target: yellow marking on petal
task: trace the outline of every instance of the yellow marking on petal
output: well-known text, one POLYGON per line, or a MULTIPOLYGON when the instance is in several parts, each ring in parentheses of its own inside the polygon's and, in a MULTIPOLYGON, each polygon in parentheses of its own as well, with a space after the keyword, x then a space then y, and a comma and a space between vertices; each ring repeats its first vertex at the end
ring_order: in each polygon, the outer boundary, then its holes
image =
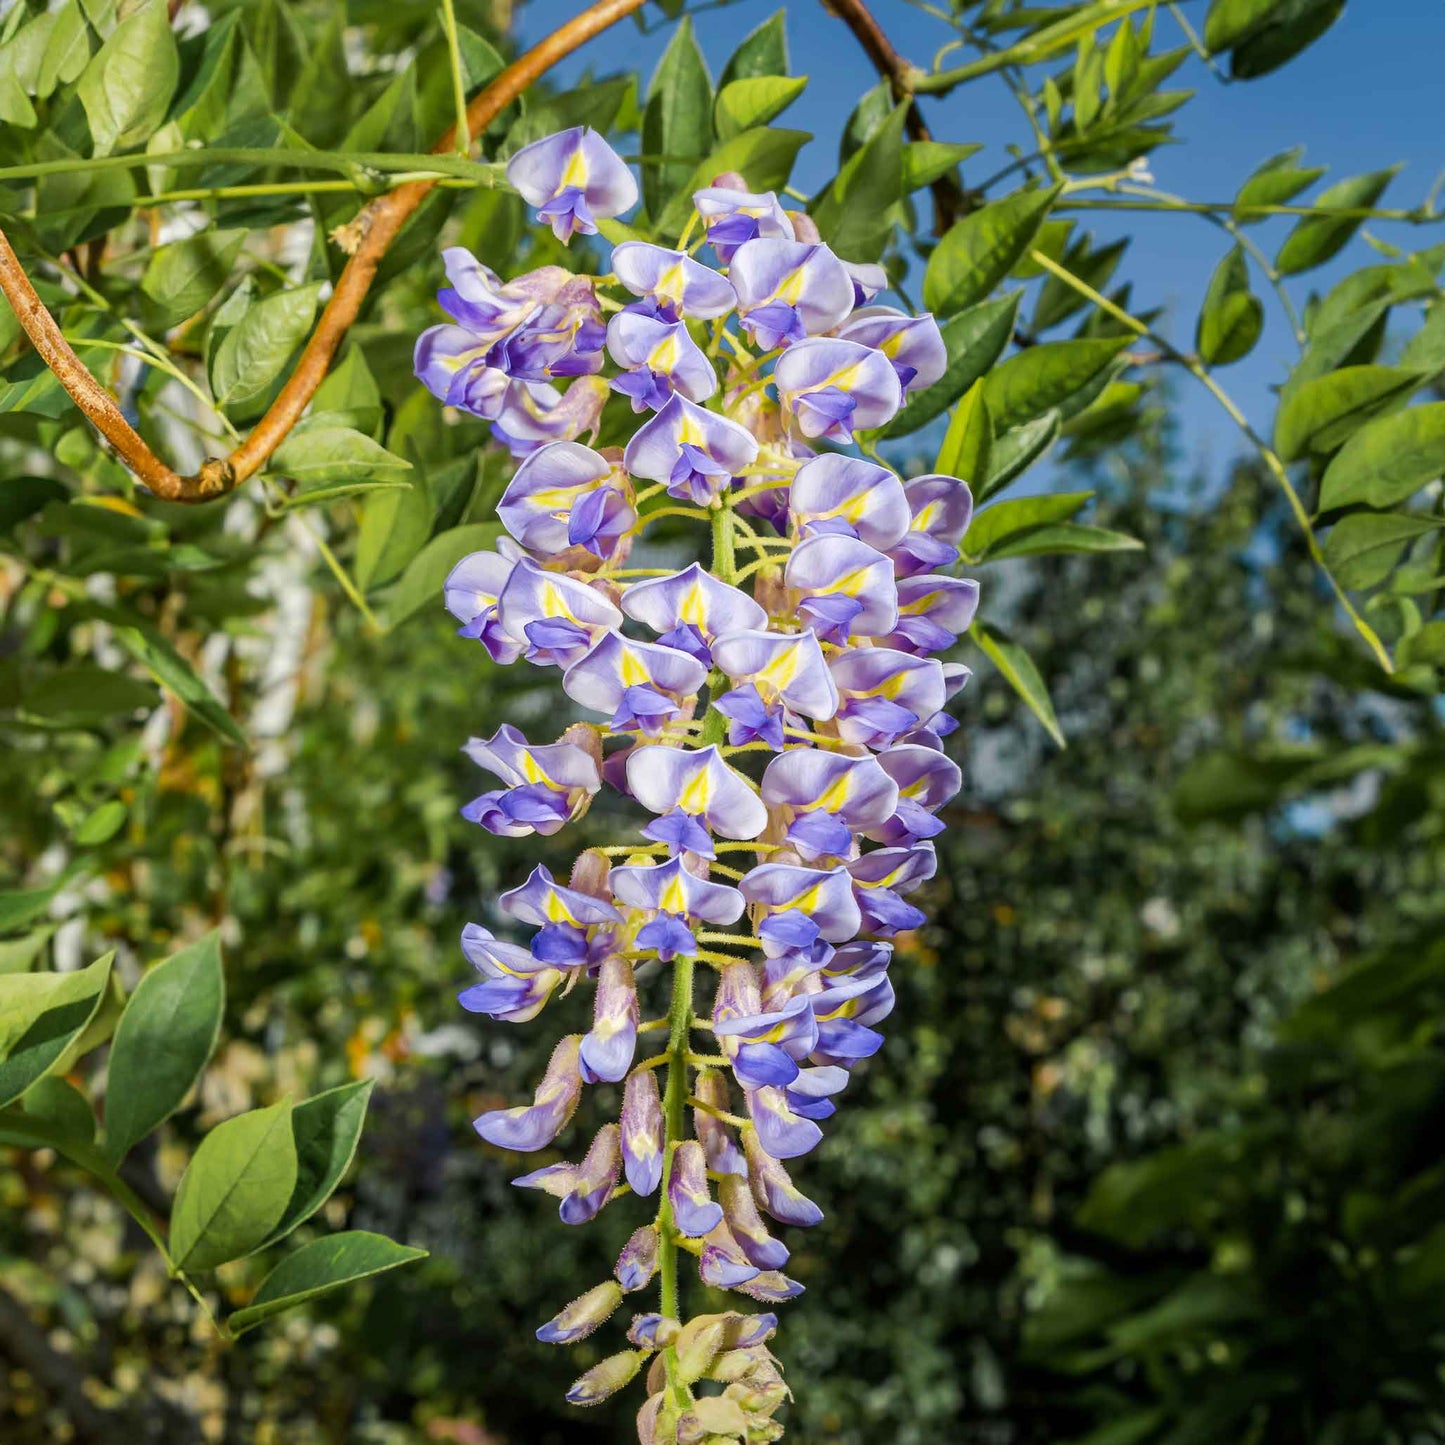
POLYGON ((755 675, 755 683, 765 683, 779 693, 788 687, 796 678, 801 665, 801 648, 793 646, 782 650, 755 675))
POLYGON ((852 772, 844 772, 817 799, 815 806, 829 812, 838 812, 847 801, 851 792, 852 772))
POLYGON ((683 884, 681 878, 674 876, 659 894, 659 908, 664 912, 680 915, 687 911, 683 884))
POLYGON ((675 332, 669 332, 653 349, 648 358, 648 365, 652 370, 662 373, 670 373, 677 367, 681 352, 680 335, 675 332))
POLYGON ((686 814, 699 815, 705 811, 713 792, 711 769, 705 766, 698 769, 695 774, 681 790, 678 799, 678 805, 686 814))
POLYGON ((926 503, 924 507, 915 514, 911 524, 911 530, 918 531, 928 531, 938 518, 942 508, 942 499, 935 499, 926 503))
POLYGON ((650 673, 638 653, 632 648, 624 645, 619 666, 619 675, 624 687, 650 683, 651 679, 650 673))
POLYGON ((582 146, 579 144, 567 161, 562 173, 560 183, 562 187, 573 186, 585 189, 589 174, 587 160, 582 146))
POLYGON ((682 301, 685 287, 684 260, 680 259, 660 273, 653 289, 655 294, 661 299, 677 304, 682 301))
POLYGON ((530 752, 525 752, 520 755, 518 769, 528 783, 543 783, 554 787, 558 786, 548 774, 541 767, 530 752))
POLYGON ((700 580, 695 580, 687 589, 681 598, 678 609, 678 620, 683 623, 690 624, 702 629, 705 621, 707 606, 705 592, 700 580))

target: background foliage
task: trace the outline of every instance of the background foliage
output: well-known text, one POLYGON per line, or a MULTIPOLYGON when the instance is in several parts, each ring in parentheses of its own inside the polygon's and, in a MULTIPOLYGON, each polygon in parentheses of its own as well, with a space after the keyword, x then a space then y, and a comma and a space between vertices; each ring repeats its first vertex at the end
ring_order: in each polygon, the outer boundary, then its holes
MULTIPOLYGON (((1221 262, 1193 318, 1130 317, 1128 245, 1152 209, 1178 210, 1138 164, 1188 123, 1189 82, 1219 71, 1260 85, 1336 18, 1340 0, 1032 5, 956 5, 957 52, 922 75, 894 66, 839 124, 838 176, 806 202, 841 255, 884 260, 901 291, 938 311, 953 364, 877 443, 892 461, 969 477, 983 508, 965 546, 986 584, 963 717, 968 785, 952 812, 926 927, 903 959, 889 1038, 807 1171, 828 1220, 795 1245, 807 1295, 789 1310, 790 1430, 803 1441, 1356 1442, 1442 1440, 1442 830, 1440 486, 1445 463, 1445 314, 1432 201, 1387 211, 1389 169, 1339 182, 1294 152, 1270 159, 1199 222, 1219 230, 1221 262), (1266 323, 1298 336, 1275 416, 1239 417, 1242 459, 1223 487, 1200 480, 1174 446, 1170 409, 1186 385, 1223 390, 1266 323), (983 154, 953 93, 1001 77, 1029 116, 1036 153, 983 154), (1327 292, 1310 275, 1349 245, 1359 264, 1327 292)), ((537 847, 478 839, 455 818, 473 780, 457 746, 505 720, 546 729, 557 700, 544 684, 487 668, 438 615, 437 586, 454 559, 490 541, 507 466, 478 422, 439 415, 410 375, 411 340, 433 317, 439 240, 467 245, 505 275, 557 257, 484 165, 422 156, 511 53, 505 7, 457 0, 454 28, 426 7, 250 0, 199 10, 13 3, 0 21, 0 223, 64 334, 156 449, 185 469, 226 451, 272 404, 343 264, 359 204, 411 175, 445 172, 387 253, 338 363, 260 477, 198 508, 150 498, 82 420, 9 311, 0 309, 0 799, 0 987, 50 988, 113 949, 114 968, 29 1055, 7 1035, 0 1213, 0 1415, 5 1440, 624 1441, 626 1402, 580 1417, 559 1402, 587 1351, 542 1352, 530 1332, 581 1275, 606 1269, 625 1220, 564 1232, 466 1120, 519 1094, 545 1046, 526 1031, 476 1027, 451 1002, 465 974, 454 940, 537 847), (332 1193, 291 1245, 386 1235, 430 1257, 224 1344, 207 1313, 246 1326, 282 1214, 191 1260, 189 1295, 109 1186, 164 1217, 190 1160, 236 1122, 324 1098, 364 1101, 373 1090, 355 1165, 338 1145, 332 1193), (128 1122, 114 1102, 122 1001, 169 956, 224 960, 224 982, 196 1007, 196 1069, 128 1122)), ((641 233, 676 236, 691 186, 726 168, 781 188, 807 135, 787 128, 788 48, 817 17, 798 5, 724 56, 703 58, 684 17, 656 74, 530 94, 486 127, 484 162, 560 125, 592 123, 644 158, 641 233)))

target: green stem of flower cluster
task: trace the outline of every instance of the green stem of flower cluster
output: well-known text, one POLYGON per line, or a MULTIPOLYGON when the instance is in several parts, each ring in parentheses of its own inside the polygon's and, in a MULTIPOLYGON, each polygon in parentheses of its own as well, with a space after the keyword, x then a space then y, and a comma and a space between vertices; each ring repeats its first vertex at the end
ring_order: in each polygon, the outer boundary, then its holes
MULTIPOLYGON (((694 958, 680 955, 673 962, 673 988, 668 1020, 667 1073, 663 1102, 665 1131, 664 1146, 664 1170, 657 1223, 659 1242, 660 1311, 666 1318, 682 1319, 678 1265, 679 1248, 668 1192, 675 1148, 686 1136, 690 1039, 694 1021, 694 958)), ((730 586, 736 579, 735 535, 732 508, 726 500, 711 513, 712 545, 711 572, 730 586)), ((668 1390, 674 1404, 683 1409, 692 1401, 687 1385, 678 1377, 676 1350, 670 1347, 663 1352, 668 1390)), ((725 725, 724 716, 711 706, 705 716, 699 742, 704 745, 721 740, 725 725)))

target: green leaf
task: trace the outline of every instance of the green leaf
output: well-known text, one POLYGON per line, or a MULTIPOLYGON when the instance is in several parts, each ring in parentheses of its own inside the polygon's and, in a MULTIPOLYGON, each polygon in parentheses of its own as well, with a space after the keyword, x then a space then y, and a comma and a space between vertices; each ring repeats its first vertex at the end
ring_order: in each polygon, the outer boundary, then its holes
POLYGON ((70 880, 69 875, 63 874, 51 883, 40 888, 0 891, 0 933, 14 932, 45 913, 53 899, 70 880))
POLYGON ((764 76, 788 75, 789 67, 786 34, 786 11, 779 10, 758 26, 743 39, 724 66, 719 83, 722 87, 739 80, 764 76))
POLYGON ((1095 496, 1093 490, 1030 497, 996 503, 974 514, 963 542, 964 554, 972 559, 981 560, 1006 539, 1042 526, 1070 520, 1095 496))
POLYGON ((434 508, 428 479, 423 472, 411 488, 390 490, 368 498, 364 505, 357 543, 355 573, 357 584, 364 590, 384 584, 397 576, 428 539, 433 526, 434 508))
POLYGON ((309 335, 322 283, 313 283, 275 294, 249 306, 222 338, 209 368, 212 391, 218 405, 229 409, 242 408, 266 394, 288 360, 309 335))
POLYGON ((87 814, 72 834, 73 842, 80 847, 97 847, 108 841, 124 826, 128 813, 126 804, 118 799, 109 799, 87 814))
POLYGON ((166 640, 148 629, 133 626, 116 628, 116 640, 149 671, 160 685, 175 696, 194 714, 219 734, 242 748, 250 747, 245 734, 194 669, 166 640))
POLYGON ((895 106, 864 145, 846 161, 839 173, 813 202, 809 209, 825 242, 845 260, 875 261, 881 256, 893 227, 893 208, 903 195, 903 129, 909 105, 901 104, 895 106))
POLYGON ((1015 291, 980 302, 946 321, 941 328, 947 359, 945 373, 935 384, 912 394, 883 435, 890 438, 913 433, 942 413, 979 380, 995 362, 1012 335, 1022 292, 1015 291))
POLYGON ((1345 0, 1284 0, 1269 24, 1240 43, 1231 55, 1231 75, 1236 79, 1251 79, 1268 74, 1286 63, 1325 33, 1344 10, 1345 0))
POLYGON ((165 0, 145 0, 144 4, 130 11, 92 58, 79 79, 78 94, 88 120, 97 156, 141 144, 156 130, 165 116, 179 79, 179 59, 165 0))
POLYGON ((282 1219, 266 1240, 273 1245, 316 1212, 335 1191, 356 1153, 374 1080, 367 1079, 336 1087, 299 1104, 292 1113, 292 1126, 297 1155, 297 1179, 282 1219))
POLYGON ((983 148, 977 143, 951 143, 928 140, 910 142, 903 147, 903 194, 908 195, 948 174, 959 164, 983 148))
POLYGON ((947 232, 929 259, 925 273, 923 293, 926 309, 947 316, 987 296, 1027 251, 1061 189, 1057 186, 1044 190, 1021 190, 962 219, 947 232))
POLYGON ((1225 256, 1214 271, 1205 295, 1196 329, 1196 348, 1207 365, 1226 365, 1243 358, 1257 342, 1263 326, 1264 308, 1258 298, 1250 293, 1248 268, 1242 247, 1236 245, 1225 256))
POLYGON ((1131 551, 1142 550, 1144 543, 1128 534, 1096 526, 1065 522, 1030 529, 1002 542, 991 550, 986 560, 998 561, 1016 557, 1131 551))
MULTIPOLYGON (((1323 264, 1342 250, 1362 223, 1359 217, 1310 216, 1300 220, 1283 243, 1274 263, 1282 275, 1298 274, 1323 264)), ((1386 169, 1345 179, 1328 188, 1314 204, 1322 208, 1360 209, 1373 207, 1399 169, 1398 165, 1386 169)))
POLYGON ((472 524, 452 529, 433 538, 413 557, 400 579, 387 597, 387 621, 393 629, 428 605, 437 609, 441 617, 443 583, 454 567, 465 557, 475 552, 494 548, 502 529, 498 522, 472 524))
POLYGON ((379 388, 360 346, 353 344, 339 365, 335 367, 318 389, 312 401, 312 415, 326 414, 346 420, 346 424, 370 436, 374 434, 383 416, 383 406, 379 388))
POLYGON ((68 0, 54 15, 54 23, 46 43, 37 80, 37 97, 48 98, 58 86, 75 80, 83 73, 90 58, 89 35, 85 19, 77 0, 68 0))
MULTIPOLYGON (((28 972, 56 930, 53 924, 36 930, 18 939, 0 942, 0 974, 28 972)), ((14 898, 15 893, 0 896, 14 898)), ((36 890, 46 893, 50 890, 36 890)))
POLYGON ((980 648, 1014 689, 1059 747, 1064 748, 1066 744, 1045 685, 1034 662, 1025 649, 1002 633, 975 622, 970 634, 980 648))
POLYGON ((25 687, 21 696, 21 706, 26 713, 65 725, 88 725, 131 714, 143 708, 154 709, 159 697, 152 686, 140 680, 87 663, 79 663, 45 674, 25 687))
POLYGON ((380 488, 408 487, 412 463, 392 453, 361 431, 332 421, 329 415, 321 412, 293 431, 274 453, 267 467, 294 480, 302 490, 292 503, 304 500, 314 502, 323 496, 328 500, 337 496, 380 488))
POLYGON ((1360 503, 1383 510, 1403 501, 1425 485, 1445 474, 1445 402, 1434 402, 1374 420, 1355 433, 1330 463, 1322 481, 1319 505, 1322 512, 1360 503))
POLYGON ((364 1231, 346 1231, 310 1243, 284 1258, 262 1284, 247 1307, 232 1314, 227 1321, 230 1332, 237 1336, 275 1315, 341 1287, 425 1257, 426 1251, 398 1244, 384 1236, 364 1231))
POLYGON ((1325 167, 1300 167, 1298 163, 1304 153, 1304 147, 1297 147, 1271 157, 1262 163, 1243 184, 1236 195, 1233 208, 1234 219, 1242 225, 1261 219, 1269 213, 1258 211, 1258 207, 1286 204, 1325 174, 1325 167))
POLYGON ((218 1040, 224 1008, 225 983, 218 932, 213 932, 159 964, 140 980, 122 1015, 113 1040, 108 1066, 105 1112, 105 1150, 112 1163, 118 1163, 130 1149, 179 1106, 202 1072, 218 1040))
POLYGON ((297 1156, 291 1126, 292 1107, 289 1100, 224 1121, 204 1137, 179 1184, 171 1216, 170 1249, 177 1266, 191 1272, 211 1269, 254 1250, 263 1243, 282 1218, 297 1180, 297 1156))
POLYGON ((640 134, 645 157, 642 167, 642 189, 645 205, 650 215, 658 215, 678 188, 686 184, 698 160, 707 155, 712 144, 712 88, 707 66, 695 38, 690 17, 683 17, 652 76, 640 134))
POLYGON ((1002 433, 995 430, 989 451, 987 473, 982 485, 973 486, 976 501, 981 503, 1005 488, 1049 449, 1060 434, 1061 420, 1058 411, 1051 411, 1043 417, 1002 433))
POLYGON ((725 141, 755 126, 765 125, 784 110, 801 94, 807 83, 807 77, 762 76, 733 81, 720 88, 714 107, 714 123, 719 141, 725 141))
POLYGON ((0 975, 0 1108, 11 1103, 47 1072, 91 1021, 106 996, 114 954, 109 952, 84 969, 66 973, 20 973, 0 975))
POLYGON ((1323 545, 1323 554, 1327 566, 1343 587, 1365 589, 1383 581, 1411 541, 1445 525, 1445 520, 1416 514, 1384 513, 1360 513, 1347 516, 1333 527, 1323 545))
POLYGON ((1376 413, 1403 401, 1426 379, 1421 372, 1395 367, 1368 365, 1343 368, 1289 387, 1282 397, 1275 424, 1275 450, 1285 462, 1297 460, 1309 451, 1326 452, 1336 449, 1350 434, 1376 413))
POLYGON ((1211 53, 1217 54, 1230 49, 1264 27, 1273 12, 1280 8, 1281 0, 1213 0, 1205 18, 1203 36, 1205 45, 1211 53))
POLYGON ((185 240, 161 246, 153 253, 141 280, 141 289, 159 307, 161 327, 173 326, 200 311, 223 287, 248 233, 244 229, 204 231, 185 240))
POLYGON ((1437 301, 1429 310, 1421 327, 1405 346, 1399 357, 1399 365, 1416 368, 1433 374, 1445 369, 1445 301, 1437 301))
POLYGON ((992 427, 984 392, 984 383, 979 379, 959 403, 939 451, 935 464, 935 472, 957 477, 972 487, 979 484, 987 471, 992 440, 992 427))
POLYGON ((22 1096, 21 1106, 26 1115, 48 1124, 59 1136, 88 1144, 94 1139, 95 1117, 90 1103, 78 1089, 63 1078, 48 1075, 38 1079, 22 1096))
POLYGON ((42 510, 50 502, 68 500, 69 492, 64 484, 52 478, 26 475, 8 477, 0 494, 0 532, 7 531, 42 510))
POLYGON ((708 185, 717 174, 730 171, 742 174, 752 191, 776 191, 786 185, 798 152, 812 137, 808 132, 769 127, 759 127, 732 138, 716 148, 694 172, 687 185, 676 192, 656 222, 659 235, 674 237, 682 230, 692 209, 692 193, 708 185))
POLYGON ((985 380, 985 392, 996 433, 1038 418, 1063 402, 1100 375, 1132 338, 1111 337, 1079 339, 1045 343, 1020 351, 992 370, 985 380))

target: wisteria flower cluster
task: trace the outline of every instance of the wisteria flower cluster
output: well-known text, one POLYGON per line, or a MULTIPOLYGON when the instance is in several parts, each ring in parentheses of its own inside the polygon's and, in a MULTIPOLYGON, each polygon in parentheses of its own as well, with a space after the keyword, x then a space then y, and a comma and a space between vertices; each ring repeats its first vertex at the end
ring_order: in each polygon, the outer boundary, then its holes
MULTIPOLYGON (((648 816, 633 839, 583 852, 564 884, 543 866, 497 902, 503 916, 536 930, 525 946, 469 924, 461 945, 482 978, 460 995, 464 1008, 518 1024, 535 1018, 555 992, 594 981, 592 1028, 559 1042, 531 1103, 482 1114, 475 1127, 495 1147, 535 1153, 559 1140, 588 1085, 620 1085, 620 1108, 575 1162, 550 1162, 515 1181, 557 1197, 562 1221, 578 1225, 628 1193, 658 1204, 627 1242, 614 1271, 538 1329, 539 1339, 564 1345, 589 1335, 657 1276, 659 1307, 632 1317, 625 1348, 587 1371, 568 1394, 577 1405, 601 1401, 647 1368, 640 1441, 775 1440, 787 1387, 769 1345, 776 1315, 735 1310, 683 1316, 678 1253, 693 1255, 702 1284, 772 1305, 802 1291, 785 1272, 790 1252, 766 1222, 809 1227, 822 1217, 785 1166, 815 1147, 855 1064, 876 1052, 894 997, 888 973, 895 937, 925 921, 908 896, 934 874, 938 811, 962 784, 941 740, 955 725, 944 710, 969 670, 940 660, 974 616, 977 583, 949 575, 973 505, 965 483, 939 474, 904 481, 878 461, 843 451, 892 419, 907 393, 939 379, 946 357, 935 322, 871 303, 887 283, 880 267, 845 263, 820 241, 811 221, 728 174, 694 196, 695 216, 675 249, 632 239, 617 245, 601 280, 547 266, 506 284, 464 250, 446 251, 448 324, 430 329, 417 344, 417 374, 441 400, 488 420, 521 461, 498 506, 509 540, 460 562, 446 583, 446 606, 495 661, 558 668, 564 693, 600 721, 576 722, 557 741, 535 744, 509 725, 466 749, 499 783, 463 808, 464 817, 499 836, 551 835, 581 816, 607 785, 648 816), (711 524, 712 563, 671 570, 628 566, 633 546, 655 519, 680 515, 711 524), (641 422, 622 451, 583 445, 609 391, 626 398, 641 422), (553 391, 558 376, 587 381, 586 403, 553 391), (715 976, 706 1013, 695 1012, 698 969, 715 976), (642 1003, 656 990, 671 997, 664 1013, 642 1003)), ((577 129, 541 140, 513 157, 508 179, 564 240, 630 208, 638 191, 624 164, 594 133, 577 129)))

